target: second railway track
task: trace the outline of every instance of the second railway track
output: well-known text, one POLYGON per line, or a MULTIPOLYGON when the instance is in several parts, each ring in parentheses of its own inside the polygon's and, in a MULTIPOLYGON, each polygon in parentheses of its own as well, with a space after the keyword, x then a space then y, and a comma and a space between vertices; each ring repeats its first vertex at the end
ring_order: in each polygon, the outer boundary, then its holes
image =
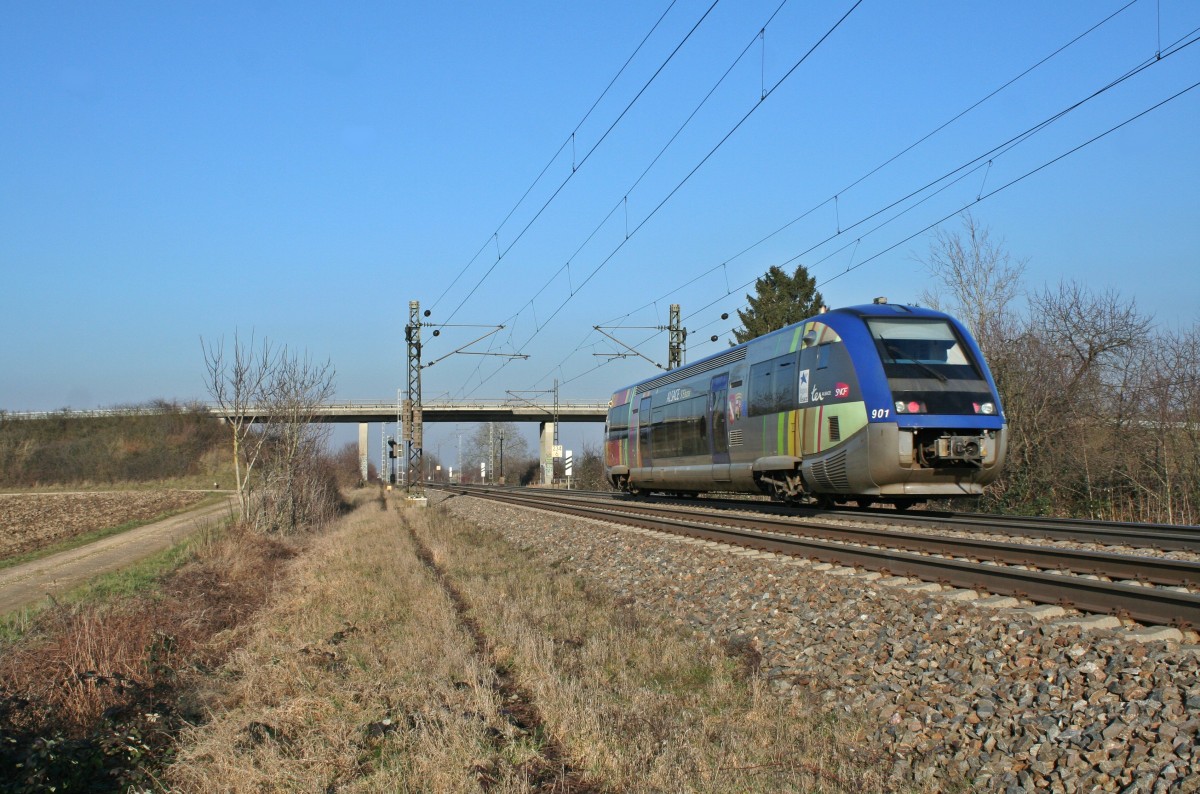
MULTIPOLYGON (((1026 538, 1091 543, 1099 545, 1200 553, 1200 526, 1156 524, 1031 516, 1000 516, 984 514, 920 510, 900 511, 875 508, 839 508, 834 510, 786 506, 777 502, 740 498, 707 497, 695 499, 667 496, 654 496, 646 504, 683 504, 727 511, 747 511, 797 519, 828 519, 894 527, 898 526, 1026 538)), ((623 495, 608 491, 575 491, 571 493, 604 500, 625 499, 623 495)))

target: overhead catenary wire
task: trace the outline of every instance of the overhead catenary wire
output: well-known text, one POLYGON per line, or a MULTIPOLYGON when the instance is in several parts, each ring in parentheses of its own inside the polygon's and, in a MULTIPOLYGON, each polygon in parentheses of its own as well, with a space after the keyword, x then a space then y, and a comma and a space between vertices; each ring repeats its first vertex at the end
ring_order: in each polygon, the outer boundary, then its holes
MULTIPOLYGON (((818 209, 859 184, 950 125, 1100 28, 1134 5, 1137 0, 1132 0, 1121 7, 968 106, 918 139, 802 214, 728 258, 642 306, 603 323, 608 326, 669 297, 742 256, 806 217, 818 209)), ((1162 58, 1161 49, 1155 56, 1132 68, 1082 100, 1013 137, 984 154, 935 179, 918 189, 844 228, 838 220, 836 233, 783 263, 787 264, 936 185, 964 169, 970 174, 972 165, 987 157, 989 174, 992 158, 1002 154, 1061 117, 1135 75, 1162 58)), ((726 292, 715 300, 689 313, 687 317, 692 317, 753 283, 754 279, 730 289, 726 272, 726 292)), ((1194 42, 1181 43, 1196 31, 1178 39, 1166 50, 1169 56, 1194 42)), ((896 216, 865 233, 869 235, 893 220, 896 216)), ((922 199, 906 211, 913 209, 927 199, 922 199)), ((659 335, 655 334, 641 344, 647 343, 659 335)), ((948 184, 953 184, 963 177, 959 176, 948 184)), ((578 352, 578 347, 566 359, 578 352)), ((978 195, 982 195, 982 183, 978 195)))
MULTIPOLYGON (((670 147, 724 82, 754 45, 761 37, 762 33, 778 14, 788 0, 783 0, 766 21, 760 30, 734 59, 729 66, 686 118, 628 188, 623 193, 621 198, 600 221, 567 259, 566 263, 553 273, 527 302, 523 304, 518 313, 526 308, 532 308, 536 299, 552 285, 564 270, 568 271, 572 262, 607 224, 618 210, 625 209, 625 238, 629 239, 630 233, 628 227, 628 197, 641 183, 670 147)), ((579 290, 571 283, 569 294, 573 295, 579 290)))
POLYGON ((963 205, 945 216, 866 259, 843 272, 821 282, 818 286, 823 286, 864 265, 901 245, 930 230, 970 208, 974 204, 991 197, 1015 185, 1131 123, 1200 87, 1200 80, 1113 126, 1095 136, 1030 170, 974 200, 963 205))
MULTIPOLYGON (((766 93, 763 97, 750 108, 733 126, 634 228, 629 233, 604 260, 599 263, 580 284, 580 289, 599 273, 635 234, 650 221, 691 178, 733 135, 750 117, 841 24, 861 4, 862 0, 857 0, 853 5, 766 93)), ((570 295, 560 304, 541 327, 545 327, 566 305, 575 295, 570 295)), ((532 340, 535 332, 522 346, 532 340)))
POLYGON ((716 6, 719 0, 714 1, 632 99, 584 156, 577 165, 573 164, 572 170, 502 252, 498 254, 497 258, 450 314, 447 321, 453 318, 462 307, 487 279, 511 249, 516 245, 567 185, 578 171, 610 134, 691 37, 716 6))
MULTIPOLYGON (((928 232, 972 207, 976 204, 994 196, 1102 139, 1133 122, 1200 87, 1200 80, 1112 126, 1098 134, 1027 171, 992 190, 960 206, 929 224, 878 251, 870 256, 817 284, 818 288, 826 285, 890 252, 900 246, 928 232)), ((747 282, 744 287, 754 282, 747 282)))
MULTIPOLYGON (((816 287, 823 287, 849 273, 862 267, 918 237, 925 234, 980 202, 984 201, 1020 183, 1045 169, 1106 137, 1139 119, 1200 87, 1200 80, 1129 117, 995 188, 974 198, 941 217, 843 270, 818 283, 816 287)), ((1183 39, 1178 39, 1162 56, 1180 51, 1200 39, 1193 38, 1185 43, 1183 39)), ((757 279, 751 279, 710 304, 688 315, 692 316, 710 307, 734 292, 749 287, 757 279)), ((605 361, 563 382, 571 382, 611 362, 605 361)), ((841 250, 859 242, 864 237, 884 226, 886 221, 845 246, 841 250)), ((657 332, 631 347, 640 347, 654 340, 662 332, 657 332)), ((715 320, 696 329, 697 330, 716 324, 715 320)), ((800 253, 785 262, 791 262, 804 254, 800 253)), ((874 217, 880 213, 876 212, 867 217, 874 217)), ((1188 36, 1193 36, 1198 31, 1192 31, 1188 36)), ((701 342, 697 347, 706 343, 701 342)))
MULTIPOLYGON (((1155 106, 1144 111, 1136 117, 1128 119, 1124 122, 1089 140, 1049 161, 1045 162, 1037 168, 1031 170, 1025 173, 1020 177, 1003 184, 1000 187, 984 192, 989 183, 994 184, 996 180, 995 178, 1000 172, 999 170, 992 174, 992 169, 988 165, 991 161, 990 159, 976 167, 981 168, 988 167, 988 175, 986 181, 980 182, 977 190, 973 189, 971 198, 974 200, 966 203, 961 207, 930 225, 926 226, 915 233, 906 237, 882 250, 877 252, 870 256, 853 264, 844 271, 838 272, 822 283, 823 285, 835 280, 851 270, 856 270, 866 265, 884 255, 897 247, 926 232, 936 227, 938 224, 943 223, 953 217, 964 209, 968 208, 976 202, 988 199, 990 197, 994 196, 1001 191, 1015 184, 1020 181, 1028 178, 1043 169, 1048 167, 1059 160, 1070 155, 1105 136, 1110 134, 1126 124, 1141 116, 1156 109, 1159 106, 1155 106)), ((691 279, 683 286, 693 283, 700 278, 715 271, 718 268, 726 268, 726 264, 731 260, 726 261, 714 266, 702 274, 691 279)), ((724 285, 726 289, 726 294, 723 298, 753 283, 753 280, 747 282, 739 287, 734 289, 730 289, 728 283, 728 274, 726 274, 726 284, 724 285)), ((860 220, 856 223, 861 224, 867 221, 872 217, 877 217, 880 213, 885 212, 890 208, 897 205, 894 203, 887 207, 860 220)), ((1125 75, 1125 78, 1120 78, 1108 86, 1114 85, 1121 80, 1132 76, 1145 67, 1145 65, 1135 68, 1125 75)), ((862 240, 862 236, 869 235, 879 230, 885 224, 881 224, 861 234, 858 239, 862 240)), ((1178 95, 1169 98, 1163 101, 1160 105, 1177 98, 1183 94, 1194 89, 1196 86, 1193 85, 1178 95)), ((573 353, 577 353, 586 346, 588 338, 587 336, 582 340, 573 353)), ((1164 57, 1164 51, 1160 49, 1155 52, 1155 56, 1152 60, 1157 61, 1164 57)), ((564 383, 575 381, 587 372, 564 379, 564 383)), ((1190 41, 1173 51, 1189 46, 1194 42, 1190 41)), ((1008 143, 1015 146, 1019 139, 1013 138, 1008 143)), ((1165 55, 1169 56, 1173 52, 1170 47, 1165 51, 1165 55)), ((573 284, 572 289, 573 293, 578 291, 580 287, 573 284)), ((844 233, 854 228, 852 225, 846 229, 839 230, 844 233)), ((1115 13, 1119 13, 1130 6, 1124 6, 1115 13)), ((705 324, 702 328, 713 324, 717 321, 713 321, 705 324)), ((1026 133, 1031 133, 1037 129, 1036 126, 1026 133)), ((954 170, 945 176, 949 176, 955 174, 954 170)), ((561 363, 554 369, 561 370, 561 363)), ((594 371, 597 367, 593 367, 586 372, 594 371)), ((693 316, 697 313, 694 312, 688 316, 693 316)), ((664 299, 666 295, 659 299, 660 301, 664 299)), ((930 185, 938 184, 936 181, 930 185)), ((854 243, 847 243, 848 246, 854 243)), ((797 257, 804 255, 798 254, 797 257)), ((626 313, 625 317, 630 316, 626 313)), ((844 247, 838 250, 844 250, 844 247)), ((668 296, 673 293, 667 293, 668 296)), ((1109 16, 1110 18, 1116 14, 1109 16)), ((1093 26, 1093 30, 1097 26, 1093 26)), ((1063 110, 1063 113, 1068 112, 1063 110)), ((604 363, 599 366, 604 366, 604 363)), ((964 165, 971 165, 969 163, 964 165)))
MULTIPOLYGON (((476 253, 466 264, 432 304, 430 308, 435 308, 493 240, 498 241, 499 232, 525 200, 551 167, 568 144, 574 146, 576 134, 627 68, 674 6, 677 0, 671 0, 667 7, 607 85, 532 182, 476 253)), ((572 157, 572 172, 578 169, 572 157)))
MULTIPOLYGON (((627 208, 629 196, 650 172, 660 159, 749 51, 788 1, 782 0, 756 33, 683 122, 679 126, 651 161, 623 194, 621 199, 614 205, 568 258, 565 264, 552 274, 534 294, 518 311, 506 318, 505 323, 513 322, 527 308, 534 312, 534 328, 540 331, 543 324, 537 322, 535 302, 555 281, 565 269, 569 272, 570 264, 605 226, 618 211, 624 209, 626 213, 625 241, 629 239, 627 208)), ((479 366, 469 375, 460 392, 465 393, 467 384, 478 372, 479 366)), ((572 283, 569 294, 573 296, 578 290, 572 283)), ((544 381, 548 374, 537 382, 544 381)), ((588 340, 586 336, 581 345, 588 340)))
MULTIPOLYGON (((676 292, 755 249, 807 217, 852 189, 996 96, 1099 29, 1138 2, 1138 0, 1132 0, 1107 16, 951 117, 815 205, 708 270, 654 300, 661 302, 676 292)), ((616 318, 606 320, 603 324, 608 325, 638 312, 651 305, 652 301, 616 318)))
MULTIPOLYGON (((616 255, 640 229, 644 227, 691 178, 778 89, 845 21, 856 8, 861 4, 862 0, 855 0, 852 6, 813 44, 729 130, 674 187, 586 277, 581 283, 579 289, 562 301, 550 316, 517 348, 522 351, 562 310, 578 292, 592 280, 616 255)), ((478 388, 504 369, 503 365, 479 383, 478 388)))
MULTIPOLYGON (((1131 68, 1088 95, 979 155, 843 228, 778 264, 787 265, 819 248, 827 243, 930 189, 944 181, 953 178, 951 184, 959 181, 968 174, 990 164, 997 158, 1069 114, 1140 73, 1200 41, 1198 27, 1176 40, 1165 50, 1131 68)), ((713 302, 690 313, 689 317, 712 306, 729 295, 746 288, 753 283, 752 279, 730 290, 713 302)), ((875 227, 864 235, 877 231, 885 223, 875 227)), ((918 202, 904 211, 908 211, 923 202, 918 202)), ((976 200, 983 196, 981 188, 976 200)), ((714 267, 702 275, 712 272, 714 267)))

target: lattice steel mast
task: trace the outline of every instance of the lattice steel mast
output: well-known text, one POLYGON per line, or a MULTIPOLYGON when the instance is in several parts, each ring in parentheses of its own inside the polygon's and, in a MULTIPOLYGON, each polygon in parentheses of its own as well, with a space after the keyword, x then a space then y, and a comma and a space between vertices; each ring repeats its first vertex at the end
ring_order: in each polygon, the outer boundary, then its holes
POLYGON ((419 483, 422 469, 423 457, 423 438, 421 392, 421 327, 419 301, 414 300, 409 302, 410 316, 405 331, 407 347, 407 395, 402 407, 403 435, 407 452, 406 488, 411 489, 414 484, 414 479, 419 483))

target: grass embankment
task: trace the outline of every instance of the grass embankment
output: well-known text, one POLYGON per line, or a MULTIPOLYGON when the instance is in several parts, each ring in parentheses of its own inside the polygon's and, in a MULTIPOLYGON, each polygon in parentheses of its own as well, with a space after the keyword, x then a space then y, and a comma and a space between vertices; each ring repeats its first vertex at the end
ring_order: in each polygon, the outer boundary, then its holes
POLYGON ((166 786, 197 791, 270 789, 426 791, 847 791, 884 789, 879 771, 854 751, 855 726, 817 715, 800 701, 771 697, 747 660, 679 633, 672 625, 616 605, 603 593, 587 591, 573 575, 548 570, 491 534, 457 523, 440 510, 383 511, 377 501, 354 512, 292 564, 285 593, 256 618, 254 631, 214 678, 206 702, 212 721, 185 733, 176 761, 165 773, 166 786))
POLYGON ((35 419, 13 419, 0 410, 0 486, 7 488, 69 486, 103 483, 135 483, 172 481, 186 487, 209 487, 218 480, 223 488, 233 487, 227 452, 228 432, 202 407, 157 401, 109 416, 82 417, 57 414, 35 419))

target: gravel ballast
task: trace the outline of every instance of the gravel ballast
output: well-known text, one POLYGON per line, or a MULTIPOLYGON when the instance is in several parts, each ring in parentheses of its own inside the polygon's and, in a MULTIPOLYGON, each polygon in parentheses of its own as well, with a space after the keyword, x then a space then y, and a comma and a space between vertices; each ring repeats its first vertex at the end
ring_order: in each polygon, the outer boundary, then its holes
POLYGON ((1200 725, 1200 655, 1171 629, 1161 635, 1177 639, 1138 641, 1126 630, 1086 629, 1076 621, 1038 619, 1036 611, 980 605, 978 600, 958 600, 934 586, 893 582, 854 572, 595 522, 460 497, 443 501, 446 509, 611 591, 620 602, 668 617, 712 641, 740 650, 765 675, 778 695, 811 698, 825 710, 864 713, 878 726, 873 736, 890 760, 893 780, 933 790, 1180 792, 1200 791, 1200 757, 1195 748, 1200 725))

